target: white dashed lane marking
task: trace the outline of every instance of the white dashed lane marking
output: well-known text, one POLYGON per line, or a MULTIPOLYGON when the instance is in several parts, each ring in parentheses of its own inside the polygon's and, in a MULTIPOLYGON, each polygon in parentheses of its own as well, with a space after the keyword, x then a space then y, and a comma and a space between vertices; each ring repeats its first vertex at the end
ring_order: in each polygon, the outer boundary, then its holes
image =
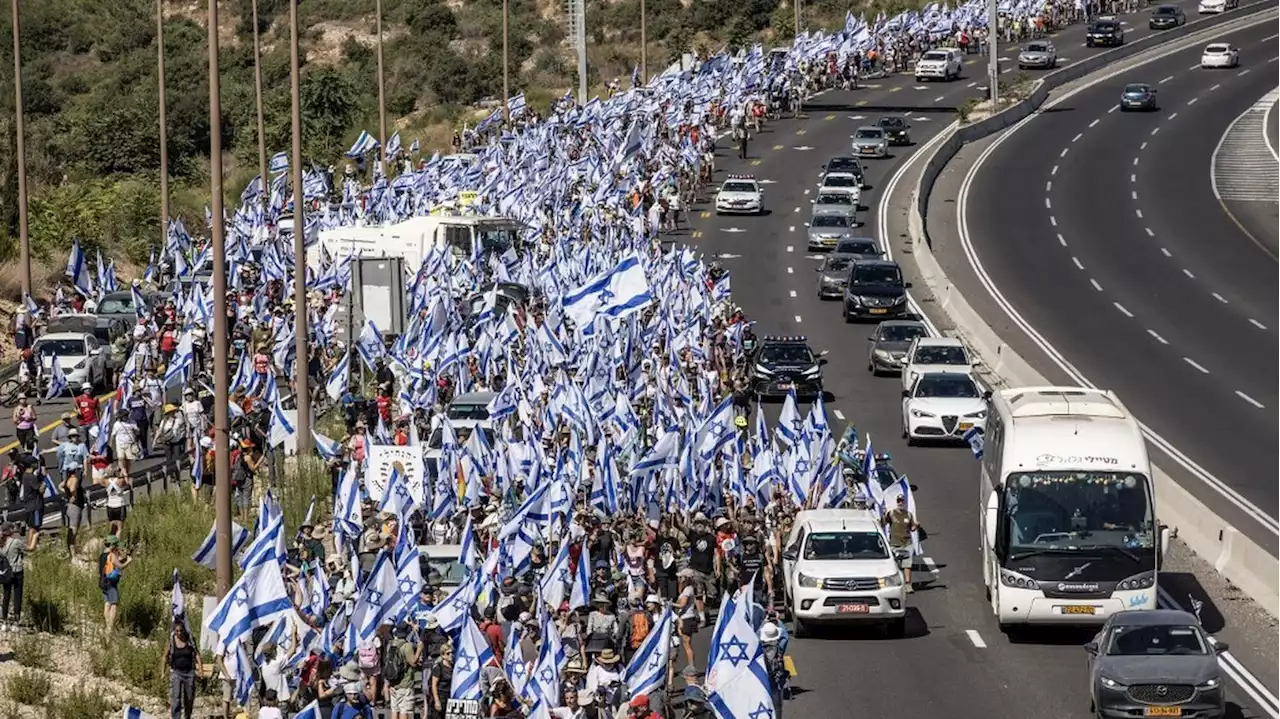
POLYGON ((1182 272, 1190 279, 1195 279, 1195 275, 1189 270, 1183 267, 1182 272))
POLYGON ((797 324, 802 323, 802 319, 801 316, 797 315, 793 318, 797 324))
POLYGON ((1242 399, 1255 407, 1259 409, 1265 409, 1264 405, 1243 392, 1238 390, 1234 393, 1242 399))
POLYGON ((798 293, 794 290, 790 290, 789 294, 791 298, 796 298, 798 293))
POLYGON ((1097 279, 1090 278, 1090 282, 1097 292, 1102 292, 1103 290, 1102 286, 1095 280, 1097 279))
POLYGON ((1061 233, 1057 233, 1057 238, 1061 245, 1061 246, 1066 247, 1067 243, 1065 239, 1061 233))
POLYGON ((1171 258, 1172 256, 1171 252, 1166 248, 1165 247, 1161 247, 1160 249, 1162 253, 1165 257, 1171 258))
POLYGON ((1050 198, 1046 197, 1045 200, 1045 207, 1048 209, 1052 207, 1051 204, 1050 198))
POLYGON ((1229 304, 1228 300, 1220 294, 1216 292, 1214 292, 1210 295, 1220 302, 1224 304, 1229 304))
POLYGON ((1174 76, 1169 76, 1159 81, 1159 84, 1164 84, 1174 79, 1174 76))
POLYGON ((786 247, 786 252, 790 253, 795 251, 794 250, 794 246, 790 245, 786 247))
POLYGON ((793 274, 794 270, 792 266, 791 268, 790 266, 786 268, 787 273, 789 274, 793 274))
POLYGON ((1058 172, 1059 166, 1055 164, 1051 169, 1051 176, 1056 176, 1057 172, 1058 172))
POLYGON ((1204 367, 1195 361, 1187 357, 1183 357, 1183 360, 1188 364, 1203 374, 1209 374, 1209 370, 1204 367))
POLYGON ((1089 128, 1092 128, 1099 124, 1100 120, 1101 119, 1095 119, 1089 124, 1089 128))
POLYGON ((845 421, 845 415, 838 409, 834 409, 833 414, 838 421, 845 421))
POLYGON ((1134 317, 1133 313, 1128 310, 1124 306, 1117 302, 1113 302, 1114 307, 1123 314, 1127 317, 1132 318, 1134 317))
POLYGON ((1052 215, 1049 217, 1051 224, 1052 225, 1056 227, 1057 226, 1056 217, 1052 215))
POLYGON ((1080 260, 1076 256, 1072 256, 1072 260, 1078 270, 1084 270, 1084 267, 1080 260))
POLYGON ((1160 335, 1153 330, 1149 329, 1146 331, 1155 339, 1159 342, 1164 345, 1168 345, 1170 343, 1160 335))
POLYGON ((1083 135, 1082 133, 1079 133, 1075 136, 1074 136, 1071 142, 1074 143, 1081 139, 1083 135))
POLYGON ((1253 325, 1261 330, 1267 330, 1267 327, 1263 324, 1255 319, 1251 318, 1248 321, 1253 325))
POLYGON ((1155 233, 1148 227, 1144 228, 1149 237, 1154 237, 1155 233))
POLYGON ((1068 152, 1069 148, 1063 148, 1063 149, 1060 154, 1060 157, 1065 158, 1068 152))

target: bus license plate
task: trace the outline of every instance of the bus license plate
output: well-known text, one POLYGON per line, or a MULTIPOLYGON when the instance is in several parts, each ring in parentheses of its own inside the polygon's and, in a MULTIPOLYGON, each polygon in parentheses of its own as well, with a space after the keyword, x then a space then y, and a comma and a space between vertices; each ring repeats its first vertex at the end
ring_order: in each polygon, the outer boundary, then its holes
POLYGON ((1144 709, 1144 716, 1163 717, 1178 717, 1182 716, 1182 708, 1175 706, 1151 706, 1144 709))
POLYGON ((869 313, 875 315, 886 314, 888 310, 881 308, 874 308, 869 310, 869 313))
POLYGON ((869 606, 865 604, 855 603, 837 604, 837 613, 869 613, 869 606))
POLYGON ((1066 605, 1061 607, 1062 614, 1067 615, 1094 615, 1096 611, 1096 607, 1089 605, 1066 605))

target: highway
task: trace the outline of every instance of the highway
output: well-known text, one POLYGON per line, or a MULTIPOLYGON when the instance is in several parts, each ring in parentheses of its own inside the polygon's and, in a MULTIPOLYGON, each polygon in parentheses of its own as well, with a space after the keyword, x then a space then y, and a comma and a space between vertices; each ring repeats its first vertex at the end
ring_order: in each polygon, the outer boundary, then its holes
MULTIPOLYGON (((984 595, 978 543, 978 475, 976 462, 966 448, 907 448, 899 438, 899 387, 896 378, 874 378, 865 370, 866 339, 874 325, 844 325, 837 303, 822 302, 816 297, 817 259, 805 250, 805 226, 823 161, 847 152, 851 131, 883 114, 899 113, 910 117, 915 147, 894 149, 894 158, 867 162, 869 190, 864 191, 863 235, 879 236, 876 210, 903 161, 955 118, 936 109, 960 104, 982 72, 982 65, 965 68, 972 77, 915 91, 912 78, 888 78, 878 87, 823 95, 810 104, 806 119, 773 123, 751 143, 747 161, 731 160, 732 148, 722 147, 717 160, 721 172, 750 172, 765 184, 766 217, 734 217, 695 212, 690 235, 678 235, 732 272, 736 299, 756 323, 756 334, 804 334, 816 350, 830 350, 825 372, 829 420, 836 429, 851 421, 873 438, 876 450, 890 452, 895 466, 916 484, 920 519, 931 536, 924 549, 940 568, 939 582, 913 595, 906 639, 886 641, 877 630, 837 631, 828 636, 792 641, 792 651, 801 674, 795 684, 802 690, 786 707, 787 713, 820 717, 903 714, 922 716, 1083 718, 1089 715, 1083 643, 1088 633, 1048 633, 1027 643, 1012 643, 999 632, 984 595)), ((1229 717, 1275 716, 1233 689, 1229 717)), ((1059 53, 1068 58, 1092 51, 1060 39, 1059 53)), ((1130 40, 1146 32, 1145 21, 1132 23, 1130 40)))
POLYGON ((1099 385, 1115 389, 1140 419, 1189 457, 1259 507, 1273 513, 1277 503, 1276 416, 1276 263, 1226 215, 1213 195, 1209 177, 1210 155, 1227 125, 1275 84, 1275 36, 1272 22, 1220 36, 1241 48, 1242 69, 1202 70, 1197 66, 1204 42, 1087 88, 1000 141, 974 173, 965 218, 974 253, 1009 303, 1083 374, 1099 385), (1148 113, 1116 112, 1120 90, 1127 82, 1147 82, 1159 88, 1160 110, 1148 113))

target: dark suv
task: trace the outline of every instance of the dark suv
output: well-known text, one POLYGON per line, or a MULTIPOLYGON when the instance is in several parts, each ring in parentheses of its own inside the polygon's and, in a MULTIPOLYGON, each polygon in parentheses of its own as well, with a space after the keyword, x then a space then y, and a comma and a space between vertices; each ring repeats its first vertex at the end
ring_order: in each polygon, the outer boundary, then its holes
POLYGON ((752 358, 752 390, 761 397, 782 397, 793 391, 800 397, 815 397, 823 393, 823 380, 821 366, 826 363, 825 352, 816 354, 810 348, 805 337, 801 336, 763 337, 752 358))
POLYGON ((847 323, 862 318, 880 320, 909 316, 906 290, 910 287, 910 283, 905 282, 899 265, 891 260, 876 259, 855 262, 851 270, 843 301, 843 317, 847 323))
POLYGON ((1186 23, 1187 19, 1184 10, 1180 7, 1173 5, 1160 5, 1153 10, 1149 18, 1149 28, 1155 30, 1173 29, 1186 23))
POLYGON ((1119 21, 1114 19, 1099 19, 1089 25, 1086 34, 1086 46, 1090 47, 1101 46, 1119 46, 1124 44, 1125 40, 1124 30, 1119 21))

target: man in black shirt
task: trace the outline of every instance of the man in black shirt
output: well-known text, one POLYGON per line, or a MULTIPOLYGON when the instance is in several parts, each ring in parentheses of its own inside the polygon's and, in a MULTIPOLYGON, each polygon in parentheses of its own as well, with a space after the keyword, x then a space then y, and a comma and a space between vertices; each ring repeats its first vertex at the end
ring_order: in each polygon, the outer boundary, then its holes
POLYGON ((753 596, 756 602, 767 608, 772 605, 773 591, 773 574, 770 560, 763 550, 758 536, 753 533, 742 536, 742 548, 738 560, 738 572, 739 580, 744 586, 754 579, 753 596))
POLYGON ((717 586, 720 574, 719 558, 716 548, 715 536, 709 531, 707 517, 699 511, 694 517, 689 537, 689 551, 688 568, 695 573, 694 579, 696 583, 699 614, 705 624, 705 597, 709 586, 717 586))

